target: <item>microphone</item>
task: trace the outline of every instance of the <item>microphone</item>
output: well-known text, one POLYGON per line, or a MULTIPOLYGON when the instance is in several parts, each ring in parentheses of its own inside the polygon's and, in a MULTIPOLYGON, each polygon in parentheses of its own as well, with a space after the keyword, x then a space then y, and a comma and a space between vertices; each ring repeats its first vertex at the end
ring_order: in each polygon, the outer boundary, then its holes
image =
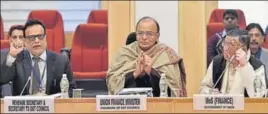
POLYGON ((31 76, 29 77, 28 78, 28 79, 22 90, 20 94, 21 97, 23 93, 26 88, 26 87, 30 81, 31 80, 31 76))
MULTIPOLYGON (((226 67, 223 72, 222 72, 220 76, 214 85, 213 84, 212 90, 214 90, 219 81, 223 76, 223 75, 226 70, 226 67)), ((235 55, 233 55, 230 60, 230 63, 228 66, 229 68, 229 65, 231 64, 235 57, 235 55)), ((211 90, 210 95, 212 92, 211 90)), ((220 90, 219 89, 219 91, 220 91, 220 90)))

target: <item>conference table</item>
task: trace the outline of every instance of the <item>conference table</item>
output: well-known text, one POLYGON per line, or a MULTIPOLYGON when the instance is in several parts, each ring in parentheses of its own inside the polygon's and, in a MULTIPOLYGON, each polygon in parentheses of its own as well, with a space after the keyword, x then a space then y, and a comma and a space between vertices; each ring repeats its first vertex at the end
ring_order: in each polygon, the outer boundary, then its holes
MULTIPOLYGON (((96 99, 94 98, 77 98, 63 99, 57 98, 54 105, 55 109, 54 108, 55 113, 107 113, 158 113, 268 113, 268 99, 256 98, 245 98, 245 101, 244 110, 237 110, 233 111, 229 110, 221 111, 214 111, 210 110, 206 111, 197 110, 193 110, 193 98, 148 98, 147 101, 147 110, 143 111, 116 111, 110 112, 96 111, 96 99)), ((5 100, 1 99, 1 113, 5 112, 4 111, 4 101, 5 100)))

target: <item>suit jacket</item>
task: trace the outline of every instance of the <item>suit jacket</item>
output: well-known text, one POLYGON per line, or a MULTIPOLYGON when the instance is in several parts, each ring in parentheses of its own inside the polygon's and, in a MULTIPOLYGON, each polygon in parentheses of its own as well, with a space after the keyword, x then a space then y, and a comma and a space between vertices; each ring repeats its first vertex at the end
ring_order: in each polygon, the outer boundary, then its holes
MULTIPOLYGON (((262 48, 261 50, 260 61, 264 64, 266 69, 266 74, 267 80, 268 82, 268 49, 262 48)), ((267 83, 267 85, 268 85, 268 84, 267 83)))
POLYGON ((207 48, 207 65, 208 67, 214 57, 222 53, 220 52, 221 50, 219 49, 221 44, 221 39, 223 39, 222 34, 223 36, 223 32, 218 32, 220 33, 217 33, 212 36, 208 39, 207 48))
MULTIPOLYGON (((63 73, 67 74, 67 77, 69 81, 69 93, 71 97, 72 90, 77 86, 75 86, 75 82, 73 76, 70 65, 69 60, 66 56, 58 54, 55 53, 47 50, 47 73, 46 94, 48 95, 58 93, 61 91, 60 87, 60 83, 62 76, 63 73)), ((31 71, 32 65, 30 56, 28 51, 26 50, 23 51, 17 55, 16 59, 12 65, 10 67, 6 65, 6 58, 3 59, 4 64, 2 64, 1 69, 2 70, 0 78, 0 85, 7 83, 11 81, 13 82, 13 95, 19 95, 23 89, 27 81, 29 76, 31 75, 31 71)), ((29 90, 30 84, 27 84, 27 86, 23 93, 23 95, 27 95, 29 94, 29 90)))
MULTIPOLYGON (((1 86, 0 87, 0 95, 1 97, 8 96, 12 96, 12 88, 11 90, 12 84, 11 83, 7 83, 1 86)), ((1 66, 4 64, 5 64, 4 61, 8 54, 9 53, 9 49, 1 49, 1 56, 0 60, 1 66)), ((2 71, 0 67, 0 69, 1 73, 2 71)))

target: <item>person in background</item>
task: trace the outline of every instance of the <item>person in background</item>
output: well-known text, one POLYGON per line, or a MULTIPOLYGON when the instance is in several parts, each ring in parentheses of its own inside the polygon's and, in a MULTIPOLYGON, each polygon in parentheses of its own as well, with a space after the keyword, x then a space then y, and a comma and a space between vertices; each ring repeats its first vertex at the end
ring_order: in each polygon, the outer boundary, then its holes
MULTIPOLYGON (((265 41, 265 34, 263 30, 259 24, 257 23, 250 23, 246 28, 246 30, 248 30, 251 41, 250 39, 250 46, 251 54, 261 61, 265 66, 266 68, 266 74, 268 74, 268 50, 264 48, 262 48, 262 46, 265 41)), ((267 78, 268 80, 268 77, 267 78)))
POLYGON ((224 30, 222 32, 216 33, 216 34, 212 36, 207 36, 209 37, 207 47, 207 66, 209 65, 213 58, 214 57, 222 53, 222 46, 221 44, 223 40, 226 36, 226 32, 227 33, 232 30, 236 28, 238 28, 238 15, 236 11, 231 9, 226 9, 223 14, 223 18, 224 30))
MULTIPOLYGON (((265 41, 267 41, 268 39, 268 24, 265 31, 265 41)), ((267 46, 266 48, 268 48, 267 46)))
POLYGON ((128 36, 126 41, 126 45, 128 45, 136 41, 136 32, 131 32, 128 36))
MULTIPOLYGON (((23 31, 24 27, 21 25, 15 25, 10 28, 8 33, 10 48, 1 50, 1 67, 4 63, 5 65, 4 61, 7 57, 9 53, 12 55, 16 55, 22 51, 24 47, 24 38, 23 31)), ((8 96, 12 96, 12 82, 9 82, 9 83, 2 85, 0 89, 1 97, 8 96)), ((2 68, 1 71, 2 73, 2 68)))
POLYGON ((63 74, 66 74, 69 81, 69 95, 72 96, 72 89, 75 88, 75 83, 69 62, 69 60, 66 56, 55 53, 48 50, 47 49, 46 33, 46 29, 44 24, 38 20, 28 20, 25 25, 23 30, 24 38, 24 42, 26 49, 18 53, 13 53, 9 52, 1 67, 0 84, 1 85, 5 84, 11 81, 13 82, 13 95, 20 95, 21 92, 23 96, 24 95, 48 95, 55 94, 61 92, 60 86, 60 82, 63 74), (27 89, 23 89, 25 85, 27 89))
POLYGON ((138 22, 136 26, 136 35, 137 41, 134 42, 121 48, 109 67, 107 77, 107 83, 109 94, 115 95, 119 92, 124 88, 147 87, 151 87, 153 90, 153 96, 157 97, 160 96, 159 83, 160 78, 162 73, 166 74, 169 96, 180 97, 187 97, 186 88, 186 84, 184 68, 181 71, 178 64, 183 59, 177 55, 176 52, 169 47, 159 42, 160 28, 158 22, 154 19, 150 17, 142 17, 138 22))
POLYGON ((227 33, 226 38, 222 41, 223 49, 223 53, 218 55, 214 57, 207 70, 207 72, 201 83, 200 92, 202 94, 244 94, 245 97, 255 97, 255 92, 254 80, 258 77, 260 84, 261 94, 264 95, 266 87, 265 72, 265 68, 261 61, 252 56, 249 48, 250 42, 250 38, 247 31, 238 29, 234 29, 227 33))

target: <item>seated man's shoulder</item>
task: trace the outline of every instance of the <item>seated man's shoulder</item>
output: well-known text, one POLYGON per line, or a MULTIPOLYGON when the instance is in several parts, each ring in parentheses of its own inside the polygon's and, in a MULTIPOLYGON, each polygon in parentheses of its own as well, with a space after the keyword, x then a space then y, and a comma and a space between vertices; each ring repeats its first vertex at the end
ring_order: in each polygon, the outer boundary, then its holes
POLYGON ((252 68, 257 69, 263 65, 263 64, 260 60, 253 56, 251 56, 249 60, 249 63, 254 67, 252 68))
POLYGON ((265 53, 263 54, 268 55, 268 49, 264 48, 262 48, 262 53, 265 53))
POLYGON ((213 59, 214 60, 223 60, 224 58, 225 57, 221 54, 216 55, 213 59))
POLYGON ((1 53, 5 52, 9 52, 9 48, 5 48, 0 50, 1 53))
POLYGON ((211 36, 210 35, 208 40, 211 41, 219 40, 219 38, 222 38, 222 34, 224 33, 221 32, 217 32, 219 33, 216 33, 211 36))
POLYGON ((47 51, 54 56, 57 61, 67 61, 68 59, 68 57, 62 54, 51 51, 47 51))
POLYGON ((9 49, 7 48, 5 49, 1 49, 0 51, 1 55, 5 55, 5 56, 9 53, 9 49))

